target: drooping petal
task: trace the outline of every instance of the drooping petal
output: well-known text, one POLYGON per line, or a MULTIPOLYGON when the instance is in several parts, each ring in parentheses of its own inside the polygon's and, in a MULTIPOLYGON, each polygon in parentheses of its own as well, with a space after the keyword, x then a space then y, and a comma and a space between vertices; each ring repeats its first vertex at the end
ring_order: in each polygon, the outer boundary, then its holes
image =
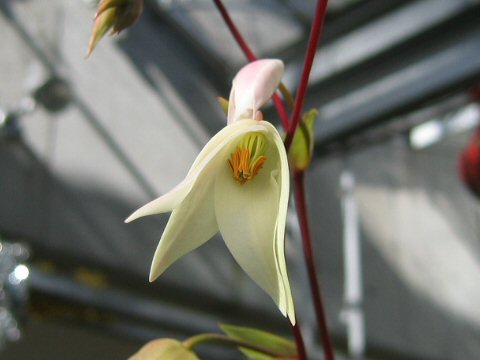
POLYGON ((287 314, 292 324, 295 324, 295 315, 293 299, 288 278, 285 257, 285 235, 286 219, 288 207, 289 193, 289 175, 288 160, 283 141, 274 126, 267 122, 262 122, 269 132, 279 155, 280 165, 280 175, 278 179, 279 182, 280 192, 278 216, 276 232, 276 255, 281 277, 284 283, 284 287, 279 289, 286 292, 279 297, 285 299, 286 303, 287 314))
POLYGON ((198 247, 213 237, 218 230, 215 216, 213 200, 213 178, 210 176, 200 176, 193 187, 193 189, 180 205, 174 209, 163 233, 154 255, 151 266, 149 280, 153 281, 160 275, 176 260, 192 250, 198 247))
POLYGON ((233 81, 232 87, 229 99, 228 120, 228 125, 242 118, 248 118, 252 119, 256 118, 256 111, 271 98, 280 83, 284 68, 283 61, 276 59, 262 59, 250 63, 243 67, 237 74, 233 81))
POLYGON ((125 221, 127 223, 144 216, 159 214, 166 212, 171 211, 183 201, 186 196, 190 191, 192 186, 195 179, 192 177, 187 177, 180 183, 167 193, 152 201, 143 206, 130 215, 125 221))
MULTIPOLYGON (((259 128, 254 120, 236 124, 231 127, 224 127, 206 146, 192 166, 187 178, 191 185, 188 192, 179 205, 175 207, 163 233, 155 253, 150 272, 150 281, 154 280, 169 266, 179 258, 209 240, 218 230, 214 209, 213 197, 214 193, 213 185, 218 168, 226 166, 226 153, 228 146, 247 131, 259 128)), ((152 207, 157 205, 154 199, 152 207)))
POLYGON ((277 302, 280 302, 279 295, 279 285, 274 248, 278 199, 279 192, 276 184, 269 179, 260 182, 257 175, 256 180, 242 185, 232 179, 231 173, 227 169, 217 176, 215 191, 215 209, 218 225, 226 244, 233 256, 245 272, 277 302))
MULTIPOLYGON (((284 174, 280 166, 283 162, 273 140, 266 152, 267 160, 255 179, 247 182, 243 185, 233 179, 230 169, 226 166, 219 169, 215 183, 215 213, 219 229, 230 252, 245 272, 272 297, 284 315, 288 316, 293 324, 295 321, 289 284, 287 279, 283 245, 283 232, 278 230, 278 224, 282 222, 285 227, 285 219, 279 219, 279 207, 283 213, 282 195, 283 187, 288 186, 288 167, 286 180, 279 177, 284 174)), ((264 132, 271 133, 264 127, 264 132)))

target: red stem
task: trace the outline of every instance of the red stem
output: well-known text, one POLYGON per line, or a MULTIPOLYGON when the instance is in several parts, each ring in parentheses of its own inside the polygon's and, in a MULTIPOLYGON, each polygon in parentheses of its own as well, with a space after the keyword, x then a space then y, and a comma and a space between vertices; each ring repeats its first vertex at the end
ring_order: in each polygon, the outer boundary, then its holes
MULTIPOLYGON (((228 12, 223 4, 221 0, 213 0, 223 19, 229 29, 235 40, 240 47, 247 58, 251 62, 257 60, 257 56, 255 54, 246 42, 231 18, 228 12)), ((281 121, 282 125, 285 130, 289 129, 289 125, 288 114, 284 104, 280 97, 276 94, 273 95, 273 100, 281 121)))
POLYGON ((297 92, 292 116, 285 141, 285 146, 288 152, 296 129, 300 120, 300 116, 307 89, 308 81, 316 52, 318 44, 323 27, 327 6, 328 0, 319 0, 317 3, 315 18, 311 30, 301 78, 297 92))
POLYGON ((249 61, 253 61, 257 60, 257 57, 248 45, 232 20, 228 12, 223 4, 221 0, 213 0, 231 33, 249 61))
POLYGON ((294 335, 297 347, 297 356, 298 360, 308 360, 302 336, 299 325, 298 321, 296 324, 292 326, 292 328, 294 335))
POLYGON ((305 259, 313 301, 316 317, 324 352, 325 358, 327 360, 334 360, 334 354, 332 345, 328 330, 326 318, 319 284, 316 271, 314 255, 308 220, 306 201, 305 197, 304 176, 305 172, 301 171, 293 173, 294 185, 295 203, 302 236, 303 246, 305 259))
MULTIPOLYGON (((327 324, 320 288, 315 267, 315 262, 313 249, 308 220, 305 196, 304 179, 304 171, 294 171, 294 188, 297 212, 299 222, 302 236, 304 254, 316 317, 325 356, 325 360, 334 360, 334 355, 333 348, 330 337, 327 324)), ((325 19, 326 11, 328 0, 318 0, 314 22, 311 31, 302 74, 295 100, 294 108, 289 128, 284 142, 287 152, 291 145, 296 128, 300 120, 300 115, 307 89, 308 81, 325 19)))

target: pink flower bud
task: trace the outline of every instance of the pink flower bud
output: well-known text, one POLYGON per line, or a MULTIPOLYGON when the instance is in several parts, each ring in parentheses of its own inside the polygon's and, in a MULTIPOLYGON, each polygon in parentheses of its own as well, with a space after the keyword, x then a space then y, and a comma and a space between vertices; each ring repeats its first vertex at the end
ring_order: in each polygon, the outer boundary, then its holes
POLYGON ((243 67, 237 74, 233 81, 232 88, 229 99, 228 120, 228 124, 244 118, 253 119, 257 119, 257 110, 270 99, 278 87, 280 83, 284 68, 283 61, 276 59, 262 59, 250 63, 243 67))

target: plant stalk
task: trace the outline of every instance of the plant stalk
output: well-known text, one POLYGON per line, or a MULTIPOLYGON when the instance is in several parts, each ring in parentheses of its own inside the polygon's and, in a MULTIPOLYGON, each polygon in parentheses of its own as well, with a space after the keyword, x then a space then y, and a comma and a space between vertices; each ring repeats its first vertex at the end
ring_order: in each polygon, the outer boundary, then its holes
POLYGON ((298 360, 308 360, 307 355, 301 332, 298 321, 296 324, 292 326, 292 328, 294 336, 296 343, 298 360))
MULTIPOLYGON (((304 183, 304 172, 296 172, 293 174, 294 180, 295 194, 298 216, 302 235, 303 247, 313 301, 318 325, 326 360, 333 360, 334 356, 333 349, 329 334, 319 285, 315 269, 315 263, 309 227, 306 207, 304 183)), ((306 93, 308 81, 325 19, 326 11, 328 0, 318 0, 315 16, 310 35, 301 78, 295 99, 291 120, 289 121, 285 107, 279 96, 275 94, 273 99, 281 120, 282 125, 286 132, 285 145, 287 152, 291 145, 295 131, 300 120, 300 116, 306 93)), ((257 58, 242 36, 229 15, 221 0, 213 0, 231 33, 249 61, 255 61, 257 58)), ((306 354, 299 326, 296 324, 293 329, 300 359, 306 359, 306 354)))
POLYGON ((314 21, 311 30, 303 68, 302 74, 295 99, 295 103, 292 115, 287 132, 285 142, 285 146, 288 152, 292 142, 294 134, 300 120, 300 116, 306 93, 310 74, 323 26, 325 18, 328 0, 318 0, 316 10, 314 21))
POLYGON ((321 340, 326 360, 334 360, 334 355, 333 348, 328 329, 323 303, 319 284, 317 276, 313 249, 307 213, 307 208, 305 195, 304 178, 305 171, 297 171, 293 173, 294 185, 295 203, 297 210, 297 214, 302 236, 304 254, 315 312, 321 340))

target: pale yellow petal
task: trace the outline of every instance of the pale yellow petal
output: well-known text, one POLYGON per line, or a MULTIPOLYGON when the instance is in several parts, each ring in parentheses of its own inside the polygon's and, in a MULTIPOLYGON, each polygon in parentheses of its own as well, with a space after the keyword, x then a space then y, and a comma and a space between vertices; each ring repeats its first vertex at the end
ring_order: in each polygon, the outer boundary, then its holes
POLYGON ((204 148, 189 172, 186 179, 192 179, 190 189, 179 205, 175 207, 163 233, 155 253, 150 272, 150 281, 152 281, 162 273, 177 259, 206 242, 218 231, 218 227, 215 216, 213 199, 214 195, 213 185, 219 168, 226 167, 231 145, 246 132, 258 128, 258 121, 246 121, 223 129, 204 148))
POLYGON ((240 135, 252 127, 258 126, 258 122, 253 120, 249 121, 246 120, 231 126, 226 126, 213 137, 209 141, 202 150, 192 165, 185 179, 167 193, 139 208, 124 221, 127 223, 144 216, 159 214, 166 212, 171 211, 181 203, 190 192, 199 174, 209 162, 220 150, 234 138, 240 135))
POLYGON ((245 119, 240 122, 237 122, 233 124, 226 126, 221 130, 213 137, 207 143, 195 160, 190 169, 188 173, 189 175, 195 173, 204 163, 209 158, 211 158, 211 154, 215 152, 220 147, 224 146, 235 138, 249 131, 262 130, 264 129, 259 123, 258 121, 250 119, 245 119))
POLYGON ((285 234, 286 220, 288 205, 290 187, 289 182, 289 176, 288 159, 283 142, 277 130, 269 123, 261 122, 268 130, 272 140, 276 147, 279 154, 280 164, 280 173, 278 179, 280 190, 278 217, 276 233, 276 250, 277 261, 284 285, 281 289, 286 292, 280 296, 285 299, 286 303, 287 314, 292 324, 295 324, 295 313, 293 299, 287 273, 287 269, 285 257, 285 234))
MULTIPOLYGON (((289 317, 293 324, 295 321, 284 256, 284 239, 279 237, 284 234, 278 228, 279 221, 285 227, 285 219, 279 219, 279 210, 283 211, 282 216, 286 215, 281 203, 284 186, 288 187, 288 167, 286 180, 279 178, 284 172, 281 168, 282 160, 276 145, 273 141, 266 153, 267 161, 256 177, 242 185, 234 180, 231 172, 227 165, 219 169, 215 186, 215 212, 218 225, 226 244, 233 256, 245 272, 262 288, 270 295, 284 315, 289 317)), ((262 125, 263 129, 270 133, 271 129, 262 125)))
MULTIPOLYGON (((197 180, 191 191, 184 200, 172 213, 155 252, 151 266, 149 280, 153 281, 171 265, 175 261, 192 250, 200 246, 214 236, 218 231, 214 210, 213 197, 213 177, 200 175, 197 180)), ((215 167, 215 159, 208 165, 215 167)), ((204 169, 209 171, 209 166, 204 169)))
POLYGON ((158 214, 166 212, 171 211, 182 202, 191 189, 195 178, 189 177, 184 180, 180 183, 174 188, 164 195, 148 203, 137 210, 128 217, 125 221, 127 223, 141 217, 151 215, 158 214))

